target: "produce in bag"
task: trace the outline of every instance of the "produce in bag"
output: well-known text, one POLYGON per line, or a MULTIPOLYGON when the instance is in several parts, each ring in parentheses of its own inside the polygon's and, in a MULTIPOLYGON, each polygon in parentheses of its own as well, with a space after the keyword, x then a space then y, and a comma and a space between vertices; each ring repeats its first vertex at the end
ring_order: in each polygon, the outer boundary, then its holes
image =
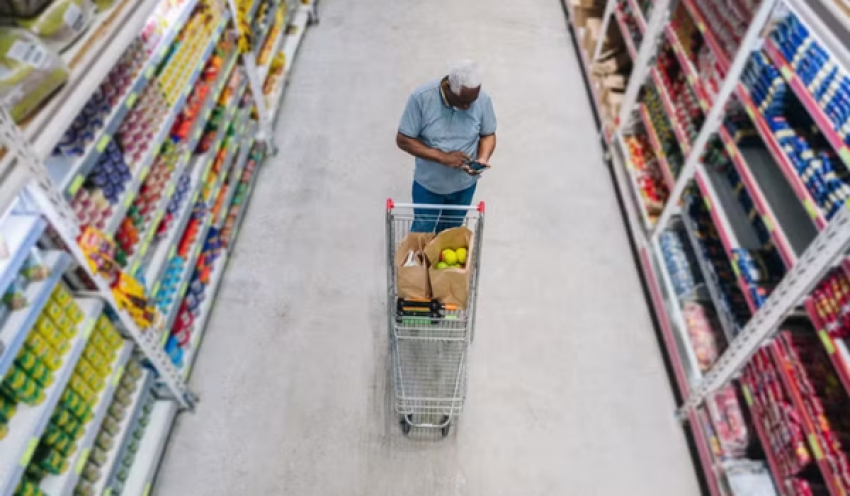
POLYGON ((460 260, 457 255, 458 249, 462 249, 461 253, 464 255, 464 264, 470 260, 474 249, 472 231, 465 227, 458 227, 443 231, 425 246, 424 252, 430 264, 429 275, 432 297, 444 304, 455 305, 463 309, 467 308, 469 293, 469 279, 471 271, 465 265, 459 264, 460 260), (446 260, 447 255, 450 259, 446 260))
POLYGON ((52 48, 61 51, 69 47, 86 29, 94 17, 95 7, 91 0, 54 0, 52 4, 36 17, 31 19, 20 19, 16 21, 18 25, 25 28, 38 36, 52 48))
POLYGON ((54 52, 49 49, 35 36, 24 30, 12 28, 0 28, 0 104, 7 108, 16 122, 20 122, 68 79, 69 71, 63 60, 54 52))
POLYGON ((0 15, 5 16, 30 18, 38 14, 43 8, 49 4, 51 0, 0 0, 0 15))

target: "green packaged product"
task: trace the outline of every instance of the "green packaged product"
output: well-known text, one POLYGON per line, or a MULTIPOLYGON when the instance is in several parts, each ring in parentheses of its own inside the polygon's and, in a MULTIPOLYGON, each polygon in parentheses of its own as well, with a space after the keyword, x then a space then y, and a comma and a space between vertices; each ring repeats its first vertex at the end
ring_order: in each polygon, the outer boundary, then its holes
POLYGON ((135 440, 136 439, 131 439, 127 445, 127 447, 128 451, 134 454, 137 453, 139 446, 139 441, 135 440))
POLYGON ((108 456, 106 451, 98 447, 95 447, 91 450, 88 461, 100 467, 101 467, 108 461, 108 456))
POLYGON ((6 394, 19 402, 23 402, 31 405, 36 404, 40 390, 40 386, 33 380, 29 378, 27 374, 17 366, 13 366, 4 379, 1 387, 6 394))
POLYGON ((39 466, 48 473, 54 475, 59 475, 67 469, 67 462, 60 452, 53 450, 51 450, 44 453, 39 462, 39 466))
POLYGON ((96 439, 96 446, 101 449, 108 452, 113 448, 114 444, 114 440, 112 436, 105 432, 101 431, 96 439))
POLYGON ((37 485, 25 479, 22 479, 19 484, 15 492, 15 496, 39 496, 43 494, 40 490, 37 485))
POLYGON ((0 394, 0 417, 5 423, 12 419, 17 410, 17 406, 15 401, 10 398, 5 394, 0 394))
POLYGON ((101 474, 100 469, 97 465, 91 463, 87 463, 83 471, 82 476, 85 480, 94 482, 98 480, 101 474))
POLYGON ((110 406, 108 412, 111 417, 120 422, 124 417, 126 408, 117 403, 113 402, 110 406))
POLYGON ((135 459, 135 454, 131 453, 128 452, 122 459, 122 463, 125 467, 130 468, 131 468, 135 459))
POLYGON ((19 19, 17 23, 43 39, 51 48, 61 51, 71 45, 87 28, 94 16, 95 8, 91 0, 53 0, 50 5, 36 17, 31 19, 19 19))

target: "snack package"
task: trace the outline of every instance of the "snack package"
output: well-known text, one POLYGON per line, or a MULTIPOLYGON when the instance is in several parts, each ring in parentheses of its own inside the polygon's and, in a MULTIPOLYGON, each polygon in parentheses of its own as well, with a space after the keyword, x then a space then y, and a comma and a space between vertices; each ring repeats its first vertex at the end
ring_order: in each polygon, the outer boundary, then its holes
POLYGON ((95 7, 91 0, 55 0, 37 16, 31 19, 17 19, 17 24, 38 36, 51 48, 61 51, 69 47, 86 29, 94 18, 95 7))
POLYGON ((54 52, 47 47, 35 36, 22 29, 8 28, 0 28, 0 104, 7 108, 16 122, 20 122, 34 110, 51 94, 67 80, 69 71, 64 61, 54 52))

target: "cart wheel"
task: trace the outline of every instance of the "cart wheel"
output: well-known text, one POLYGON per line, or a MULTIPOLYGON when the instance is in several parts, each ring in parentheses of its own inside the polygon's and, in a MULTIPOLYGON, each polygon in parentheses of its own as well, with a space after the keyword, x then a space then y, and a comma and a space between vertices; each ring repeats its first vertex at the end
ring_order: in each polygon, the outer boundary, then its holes
POLYGON ((450 431, 451 426, 450 424, 441 428, 441 432, 443 437, 447 437, 450 431))
POLYGON ((408 435, 409 434, 411 430, 411 426, 406 417, 404 415, 400 421, 401 429, 404 435, 408 435))

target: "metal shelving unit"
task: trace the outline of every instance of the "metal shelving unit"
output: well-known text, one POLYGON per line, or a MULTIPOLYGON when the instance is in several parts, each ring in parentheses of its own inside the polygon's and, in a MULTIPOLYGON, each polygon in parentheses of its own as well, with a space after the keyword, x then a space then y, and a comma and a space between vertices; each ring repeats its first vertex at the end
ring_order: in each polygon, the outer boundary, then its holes
POLYGON ((51 495, 71 495, 86 476, 86 467, 128 362, 143 362, 143 373, 94 488, 94 494, 107 495, 121 487, 121 494, 140 496, 149 494, 177 412, 192 409, 197 399, 186 384, 202 343, 205 326, 215 309, 215 293, 222 282, 232 245, 217 259, 205 289, 207 296, 180 367, 164 350, 178 309, 206 244, 208 230, 224 226, 239 187, 238 213, 230 240, 236 236, 259 170, 258 162, 248 185, 239 183, 254 146, 273 151, 274 124, 298 48, 309 25, 318 21, 315 0, 288 1, 268 0, 143 0, 118 2, 93 17, 90 27, 61 57, 69 65, 70 79, 23 122, 17 124, 5 108, 0 108, 0 231, 0 290, 7 291, 34 251, 50 271, 46 278, 27 283, 19 295, 26 305, 14 310, 0 309, 0 378, 9 371, 43 309, 50 306, 52 292, 62 281, 86 314, 37 406, 19 404, 15 415, 5 425, 9 432, 0 441, 0 496, 11 496, 27 470, 55 409, 79 362, 99 315, 108 314, 125 339, 104 377, 104 386, 92 401, 92 413, 63 470, 39 481, 40 489, 51 495), (134 318, 120 303, 110 278, 98 272, 79 243, 85 228, 72 204, 82 188, 100 187, 89 179, 111 146, 121 147, 122 126, 145 101, 144 94, 155 83, 169 99, 142 152, 127 160, 131 172, 101 231, 107 240, 116 241, 130 216, 138 216, 136 201, 158 188, 145 216, 134 218, 139 232, 124 266, 124 276, 139 277, 149 299, 161 288, 167 262, 176 255, 174 248, 184 236, 197 204, 207 213, 187 254, 171 309, 149 323, 134 318), (128 48, 140 42, 145 48, 120 93, 112 96, 109 106, 74 158, 54 157, 54 149, 128 48), (266 65, 258 68, 253 59, 256 47, 247 46, 227 52, 220 50, 240 35, 243 2, 249 27, 264 2, 273 8, 264 38, 271 35, 275 9, 287 9, 285 20, 274 36, 266 65), (168 164, 169 177, 160 181, 152 172, 166 141, 176 141, 174 161, 168 164), (287 62, 268 95, 262 91, 273 61, 280 53, 287 62), (130 467, 124 454, 139 423, 147 424, 130 467), (182 85, 170 94, 166 87, 169 64, 183 64, 173 70, 182 85), (191 94, 203 83, 209 91, 196 109, 189 106, 191 94), (177 43, 191 46, 191 61, 175 57, 177 43), (171 213, 166 210, 179 189, 184 196, 171 213), (191 42, 181 38, 189 25, 195 26, 191 42), (218 77, 208 70, 215 54, 218 77), (210 124, 214 111, 220 120, 217 127, 210 124), (212 212, 217 199, 221 210, 212 212), (206 152, 197 151, 203 140, 206 152), (229 98, 222 97, 227 86, 229 98))
MULTIPOLYGON (((714 460, 704 407, 710 396, 733 383, 743 399, 741 410, 757 408, 747 381, 738 381, 745 366, 760 348, 770 346, 778 363, 782 362, 781 350, 771 343, 789 318, 799 319, 806 313, 844 387, 850 394, 850 354, 844 340, 830 337, 809 295, 825 274, 837 267, 850 271, 850 263, 844 261, 850 246, 850 205, 838 210, 828 219, 811 192, 810 176, 805 176, 778 136, 741 79, 753 53, 763 51, 789 88, 787 98, 795 98, 816 124, 824 142, 843 166, 850 165, 850 148, 842 131, 835 128, 836 110, 823 106, 836 90, 816 98, 770 36, 785 17, 793 14, 830 57, 830 70, 842 75, 850 75, 850 48, 845 44, 850 31, 850 12, 831 0, 761 0, 742 24, 747 32, 735 32, 739 48, 729 53, 729 38, 713 31, 722 25, 699 0, 653 1, 651 13, 639 23, 644 39, 639 47, 633 46, 618 0, 599 1, 597 11, 605 4, 602 33, 594 48, 579 45, 580 64, 590 85, 591 105, 604 114, 590 67, 600 54, 607 26, 620 26, 624 50, 634 60, 617 118, 601 124, 600 129, 613 135, 603 143, 633 241, 639 268, 648 289, 648 303, 654 311, 677 389, 683 399, 676 413, 690 427, 686 432, 695 440, 695 465, 705 476, 707 492, 714 496, 740 494, 734 482, 746 479, 747 470, 761 466, 764 471, 752 478, 757 481, 766 471, 773 475, 776 494, 787 494, 780 482, 780 468, 764 426, 757 419, 752 435, 762 443, 766 456, 761 463, 737 465, 714 460), (696 188, 705 201, 708 215, 718 234, 723 253, 735 273, 727 282, 739 286, 752 316, 741 328, 726 320, 722 311, 717 331, 729 338, 728 347, 710 369, 696 374, 692 345, 683 324, 678 305, 657 239, 663 231, 682 228, 696 255, 697 268, 704 276, 709 296, 702 302, 719 309, 721 296, 711 277, 710 261, 700 255, 698 238, 681 205, 688 188, 696 188), (659 182, 670 190, 669 199, 654 224, 647 223, 640 192, 632 178, 629 153, 623 137, 644 132, 659 161, 659 182), (756 302, 733 254, 742 247, 752 253, 763 249, 765 234, 757 235, 762 226, 787 271, 764 302, 756 302), (663 44, 672 48, 673 59, 696 97, 694 104, 706 116, 698 130, 687 133, 655 59, 663 44), (671 171, 641 93, 649 86, 657 87, 670 126, 684 153, 684 165, 675 177, 671 171), (676 26, 667 21, 680 4, 696 28, 694 36, 701 37, 721 78, 717 93, 709 92, 702 62, 697 66, 687 55, 676 26), (719 139, 740 184, 703 164, 703 155, 711 139, 719 139), (733 134, 724 121, 737 106, 743 110, 753 128, 748 142, 733 134), (753 202, 747 212, 737 192, 742 187, 753 202)), ((822 449, 813 447, 814 462, 826 482, 829 495, 850 494, 850 487, 843 487, 822 449)), ((806 410, 794 375, 788 372, 781 377, 792 398, 793 407, 802 414, 806 410)), ((572 0, 563 0, 569 19, 575 18, 572 0)), ((633 0, 628 7, 637 17, 642 12, 633 0)), ((810 423, 806 434, 815 435, 810 423)))

